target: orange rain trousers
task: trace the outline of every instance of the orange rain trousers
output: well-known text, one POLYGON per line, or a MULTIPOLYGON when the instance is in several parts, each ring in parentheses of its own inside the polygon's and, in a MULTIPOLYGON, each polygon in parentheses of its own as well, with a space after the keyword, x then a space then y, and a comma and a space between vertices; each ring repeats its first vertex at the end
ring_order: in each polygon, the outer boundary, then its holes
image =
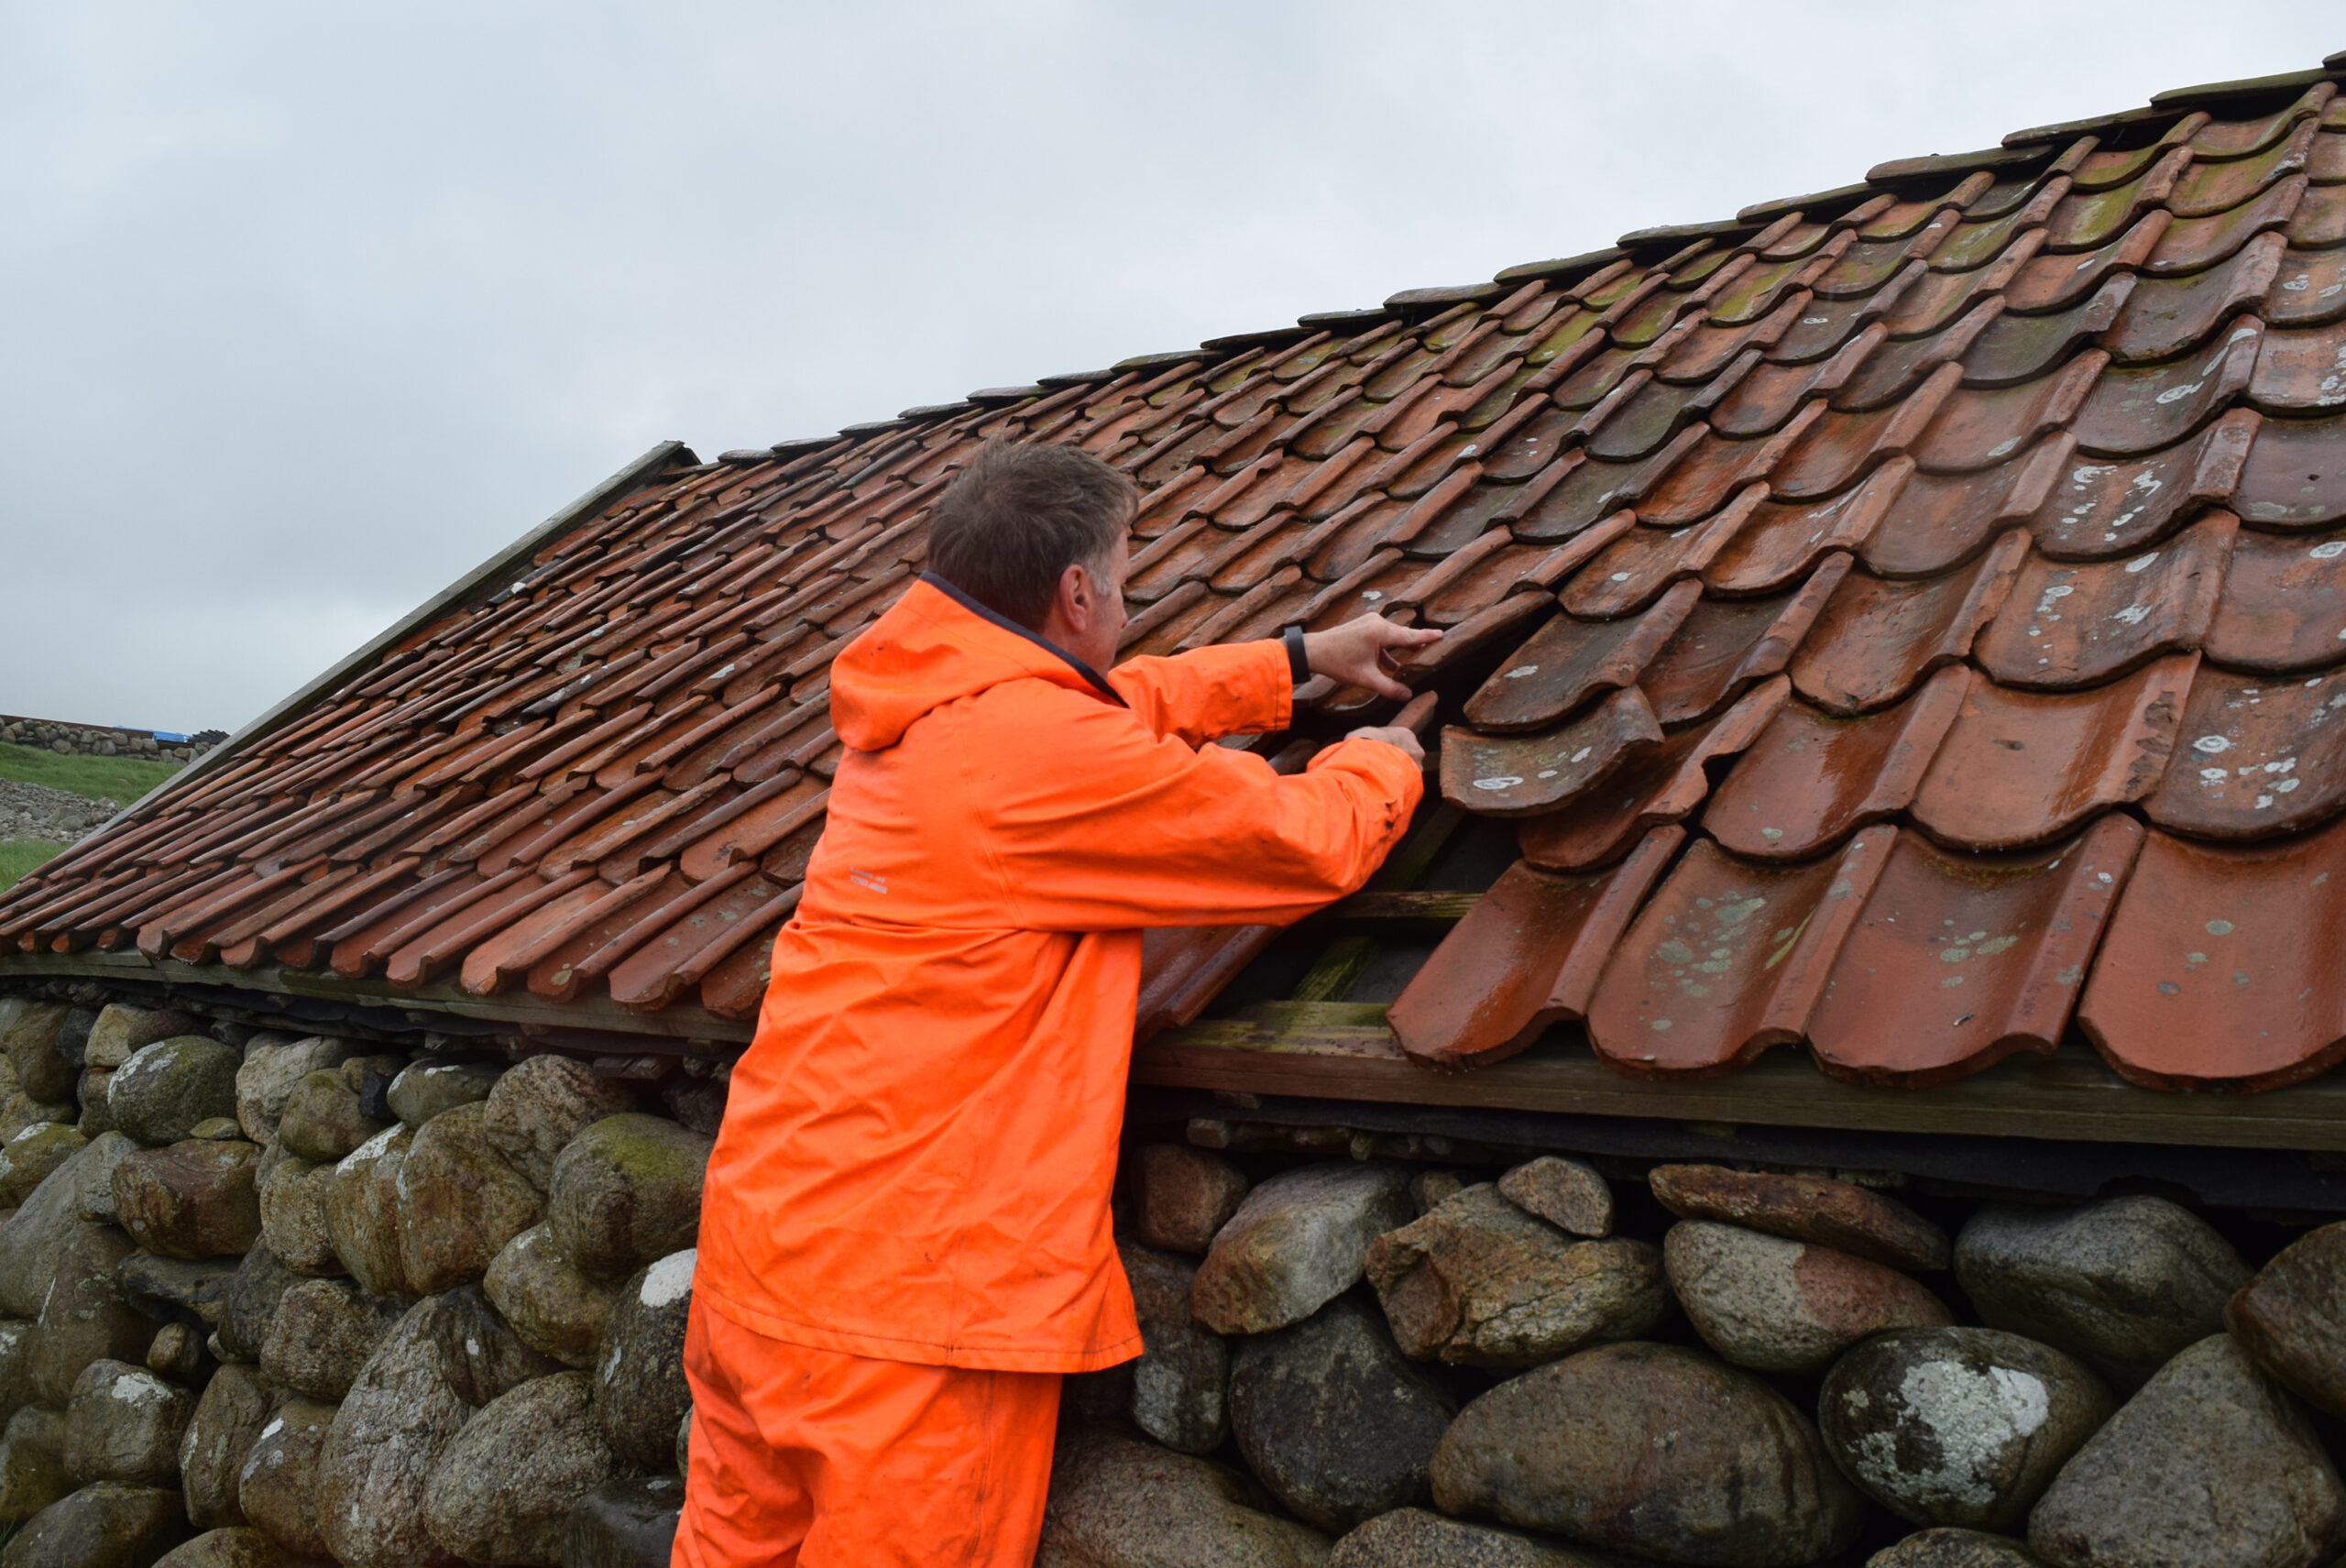
POLYGON ((1061 1376, 919 1365, 798 1347, 756 1334, 695 1303, 684 1354, 694 1401, 689 1446, 692 1480, 675 1541, 672 1568, 725 1568, 751 1563, 808 1568, 1031 1568, 1042 1526, 1061 1376))

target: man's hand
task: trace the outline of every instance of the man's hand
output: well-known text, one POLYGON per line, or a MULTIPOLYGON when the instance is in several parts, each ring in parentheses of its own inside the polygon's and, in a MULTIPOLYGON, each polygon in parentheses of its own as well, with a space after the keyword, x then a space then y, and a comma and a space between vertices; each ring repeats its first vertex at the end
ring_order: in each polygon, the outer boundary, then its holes
POLYGON ((1392 675, 1394 651, 1413 651, 1438 641, 1442 634, 1438 630, 1406 628, 1372 612, 1324 632, 1306 633, 1303 639, 1308 665, 1315 674, 1325 674, 1342 685, 1361 687, 1389 698, 1405 699, 1412 694, 1392 675))
POLYGON ((1398 748, 1414 762, 1422 767, 1425 760, 1422 747, 1416 733, 1405 726, 1363 727, 1346 733, 1345 740, 1359 739, 1379 741, 1398 748))

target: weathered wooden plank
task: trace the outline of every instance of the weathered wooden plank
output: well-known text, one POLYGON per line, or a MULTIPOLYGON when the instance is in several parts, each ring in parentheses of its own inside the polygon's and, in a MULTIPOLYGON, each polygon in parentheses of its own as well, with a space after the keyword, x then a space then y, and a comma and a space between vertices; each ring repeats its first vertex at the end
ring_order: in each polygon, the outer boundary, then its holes
POLYGON ((2165 1093, 2127 1085, 2085 1047, 2069 1047, 2051 1057, 2016 1056, 1973 1078, 1925 1090, 1865 1087, 1825 1078, 1800 1049, 1774 1049, 1732 1076, 1695 1081, 1630 1079, 1607 1069, 1578 1040, 1551 1037, 1525 1055, 1479 1070, 1443 1074, 1407 1059, 1370 1006, 1288 1003, 1252 1009, 1245 1017, 1200 1022, 1164 1035, 1135 1056, 1135 1079, 1146 1084, 1364 1102, 1490 1108, 1709 1123, 2346 1152, 2346 1080, 2325 1079, 2252 1096, 2165 1093))

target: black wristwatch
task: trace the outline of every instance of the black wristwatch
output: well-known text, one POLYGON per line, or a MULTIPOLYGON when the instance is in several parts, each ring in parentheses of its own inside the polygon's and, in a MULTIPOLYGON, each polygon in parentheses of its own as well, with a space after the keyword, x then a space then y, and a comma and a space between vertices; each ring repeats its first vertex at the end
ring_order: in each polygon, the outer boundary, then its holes
POLYGON ((1281 636, 1288 654, 1293 685, 1299 686, 1309 681, 1311 676, 1302 628, 1299 625, 1291 624, 1282 630, 1281 636))

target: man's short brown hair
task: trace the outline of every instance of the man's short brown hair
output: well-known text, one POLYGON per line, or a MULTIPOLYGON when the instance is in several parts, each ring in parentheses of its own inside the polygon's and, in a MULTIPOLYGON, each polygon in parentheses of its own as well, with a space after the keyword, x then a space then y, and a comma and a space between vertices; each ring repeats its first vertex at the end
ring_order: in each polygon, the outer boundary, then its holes
POLYGON ((1138 494, 1133 480, 1079 448, 1058 444, 992 442, 981 447, 936 501, 932 510, 926 560, 927 569, 994 611, 1030 629, 1039 629, 1048 612, 1059 578, 1069 565, 1100 563, 1126 534, 1138 494))

